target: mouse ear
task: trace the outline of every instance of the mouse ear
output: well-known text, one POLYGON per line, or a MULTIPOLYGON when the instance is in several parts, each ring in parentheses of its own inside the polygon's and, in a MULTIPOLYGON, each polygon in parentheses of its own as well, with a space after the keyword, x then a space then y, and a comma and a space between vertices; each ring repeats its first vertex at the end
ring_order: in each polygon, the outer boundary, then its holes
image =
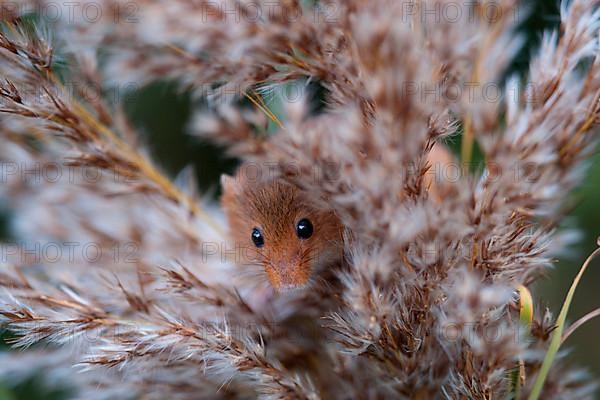
POLYGON ((239 193, 240 187, 240 183, 236 181, 236 178, 225 174, 222 174, 220 179, 223 190, 223 194, 231 196, 232 195, 236 195, 239 193))

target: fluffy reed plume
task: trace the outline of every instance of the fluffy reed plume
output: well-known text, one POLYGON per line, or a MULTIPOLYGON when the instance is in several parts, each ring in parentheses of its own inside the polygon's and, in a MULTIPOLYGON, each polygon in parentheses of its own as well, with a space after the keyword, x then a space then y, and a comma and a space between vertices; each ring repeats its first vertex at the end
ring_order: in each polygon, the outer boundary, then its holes
MULTIPOLYGON (((520 5, 509 0, 494 1, 495 18, 486 17, 487 1, 461 5, 461 18, 450 20, 422 11, 442 9, 451 2, 327 1, 311 7, 299 1, 220 2, 141 0, 121 3, 107 2, 97 22, 64 18, 52 31, 27 25, 12 8, 0 34, 2 164, 13 167, 0 189, 12 209, 17 246, 6 243, 0 279, 0 316, 21 348, 43 341, 49 345, 36 353, 10 354, 0 368, 2 376, 22 376, 32 359, 57 373, 76 364, 82 370, 72 378, 78 398, 333 398, 511 398, 511 373, 518 368, 524 397, 531 391, 553 326, 552 317, 537 312, 532 327, 520 327, 515 287, 533 283, 549 266, 562 241, 556 233, 566 195, 582 178, 582 169, 596 142, 594 134, 600 113, 599 15, 597 0, 575 0, 562 8, 560 32, 546 34, 529 70, 527 91, 517 76, 506 79, 502 98, 492 102, 484 87, 497 89, 522 42, 516 31, 520 5), (221 105, 197 112, 189 133, 217 141, 245 160, 275 164, 274 173, 335 209, 346 228, 344 265, 306 290, 279 294, 265 302, 255 280, 232 254, 221 211, 182 178, 172 183, 152 161, 118 105, 80 90, 116 79, 143 83, 170 77, 201 96, 209 87, 221 105), (461 130, 463 137, 462 162, 468 162, 475 141, 485 155, 484 169, 452 179, 436 173, 438 196, 431 196, 424 178, 434 170, 452 165, 428 165, 427 156, 434 144, 461 130), (281 83, 305 78, 319 80, 326 89, 327 110, 315 116, 304 102, 288 104, 283 122, 272 114, 261 97, 281 83), (267 137, 263 112, 280 124, 279 133, 267 137), (251 112, 227 94, 244 94, 260 111, 251 112), (100 64, 95 58, 99 48, 105 56, 100 64), (58 247, 61 257, 46 254, 58 247)), ((595 385, 584 374, 559 362, 551 370, 541 398, 591 398, 595 385)))

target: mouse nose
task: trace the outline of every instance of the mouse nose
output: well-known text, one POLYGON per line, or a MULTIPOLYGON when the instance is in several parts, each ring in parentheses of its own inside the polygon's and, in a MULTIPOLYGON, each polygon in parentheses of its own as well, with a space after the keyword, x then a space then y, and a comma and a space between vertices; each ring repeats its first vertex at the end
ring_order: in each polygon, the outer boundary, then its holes
POLYGON ((305 266, 298 262, 292 262, 288 260, 283 260, 277 263, 271 281, 274 287, 280 291, 288 291, 300 288, 306 284, 309 278, 309 274, 305 266))

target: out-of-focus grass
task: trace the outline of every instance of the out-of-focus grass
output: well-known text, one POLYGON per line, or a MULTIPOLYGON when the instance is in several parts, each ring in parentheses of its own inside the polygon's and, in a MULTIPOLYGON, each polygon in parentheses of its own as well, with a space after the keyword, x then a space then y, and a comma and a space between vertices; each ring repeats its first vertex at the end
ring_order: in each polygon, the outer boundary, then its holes
MULTIPOLYGON (((125 110, 135 126, 144 133, 143 139, 149 146, 152 155, 170 176, 174 176, 184 167, 190 164, 194 167, 201 190, 213 190, 217 196, 219 189, 218 179, 221 172, 233 172, 237 161, 224 155, 222 150, 211 144, 202 142, 184 134, 193 104, 188 95, 179 93, 173 84, 157 83, 140 89, 125 99, 125 110)), ((579 229, 581 233, 581 241, 569 249, 571 255, 562 257, 548 276, 533 286, 534 299, 547 304, 556 315, 559 311, 569 286, 583 261, 595 248, 596 239, 600 232, 600 155, 595 155, 586 179, 572 197, 576 203, 574 209, 569 213, 570 225, 579 229)), ((513 65, 511 72, 525 72, 531 54, 539 42, 543 30, 558 26, 558 1, 528 0, 520 7, 517 16, 521 20, 530 15, 520 30, 527 35, 527 43, 513 65)), ((597 344, 597 336, 600 331, 600 318, 583 325, 564 345, 572 351, 570 358, 573 362, 589 369, 596 377, 600 379, 600 348, 597 344)), ((40 399, 57 400, 67 397, 68 390, 55 388, 38 375, 13 387, 0 385, 0 400, 15 400, 40 399)), ((600 281, 600 266, 597 261, 591 265, 577 291, 568 318, 571 322, 595 308, 600 307, 600 297, 596 287, 600 281)), ((7 229, 8 215, 0 206, 0 239, 6 239, 7 229)), ((482 161, 480 152, 475 144, 471 172, 477 169, 476 164, 482 161)), ((5 335, 0 334, 0 351, 6 351, 8 347, 4 343, 5 335)), ((455 150, 460 149, 460 138, 453 140, 450 146, 455 150)), ((543 312, 543 308, 536 305, 535 313, 543 312)), ((313 83, 319 91, 318 83, 313 83)))
POLYGON ((63 382, 47 382, 43 374, 39 373, 35 373, 24 381, 16 383, 12 385, 5 384, 0 386, 0 400, 60 400, 69 398, 72 390, 65 386, 63 382))
POLYGON ((0 241, 4 241, 10 236, 9 233, 9 213, 8 211, 0 201, 0 241))
POLYGON ((175 84, 160 82, 146 86, 124 98, 125 110, 132 123, 142 134, 142 140, 148 145, 153 157, 168 174, 173 177, 189 164, 194 168, 199 186, 202 191, 220 191, 219 178, 221 173, 234 171, 237 161, 224 153, 223 149, 213 144, 185 134, 191 111, 193 105, 189 95, 179 93, 175 84))
POLYGON ((600 250, 597 248, 586 260, 578 272, 572 283, 556 320, 556 328, 552 333, 550 343, 538 375, 534 383, 529 399, 536 400, 540 397, 545 381, 555 359, 561 345, 563 336, 565 329, 567 315, 578 285, 592 260, 596 258, 600 250))
MULTIPOLYGON (((541 300, 557 315, 569 287, 585 258, 597 247, 596 241, 600 233, 600 154, 596 154, 583 184, 574 194, 573 198, 576 203, 574 210, 569 214, 572 218, 571 225, 579 229, 582 238, 575 245, 568 249, 569 253, 560 259, 556 266, 545 279, 540 280, 534 287, 534 297, 541 300)), ((579 328, 562 346, 571 350, 570 359, 580 365, 587 367, 593 373, 596 378, 600 379, 600 348, 597 343, 600 330, 600 319, 596 318, 579 328)), ((571 323, 596 308, 600 307, 600 298, 598 287, 600 280, 600 261, 594 260, 579 285, 566 320, 571 323)))

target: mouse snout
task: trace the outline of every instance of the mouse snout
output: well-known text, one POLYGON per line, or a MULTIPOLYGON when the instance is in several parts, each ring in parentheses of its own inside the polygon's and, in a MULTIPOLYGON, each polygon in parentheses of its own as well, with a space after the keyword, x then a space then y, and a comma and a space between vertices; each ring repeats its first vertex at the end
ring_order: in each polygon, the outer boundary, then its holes
POLYGON ((280 291, 287 291, 297 289, 305 285, 308 281, 310 276, 310 272, 306 266, 297 259, 282 259, 277 262, 273 263, 272 267, 267 270, 269 278, 274 288, 280 291))
POLYGON ((296 289, 298 289, 303 286, 301 285, 296 284, 292 283, 288 283, 290 284, 283 284, 277 289, 282 292, 286 292, 292 291, 296 289))

